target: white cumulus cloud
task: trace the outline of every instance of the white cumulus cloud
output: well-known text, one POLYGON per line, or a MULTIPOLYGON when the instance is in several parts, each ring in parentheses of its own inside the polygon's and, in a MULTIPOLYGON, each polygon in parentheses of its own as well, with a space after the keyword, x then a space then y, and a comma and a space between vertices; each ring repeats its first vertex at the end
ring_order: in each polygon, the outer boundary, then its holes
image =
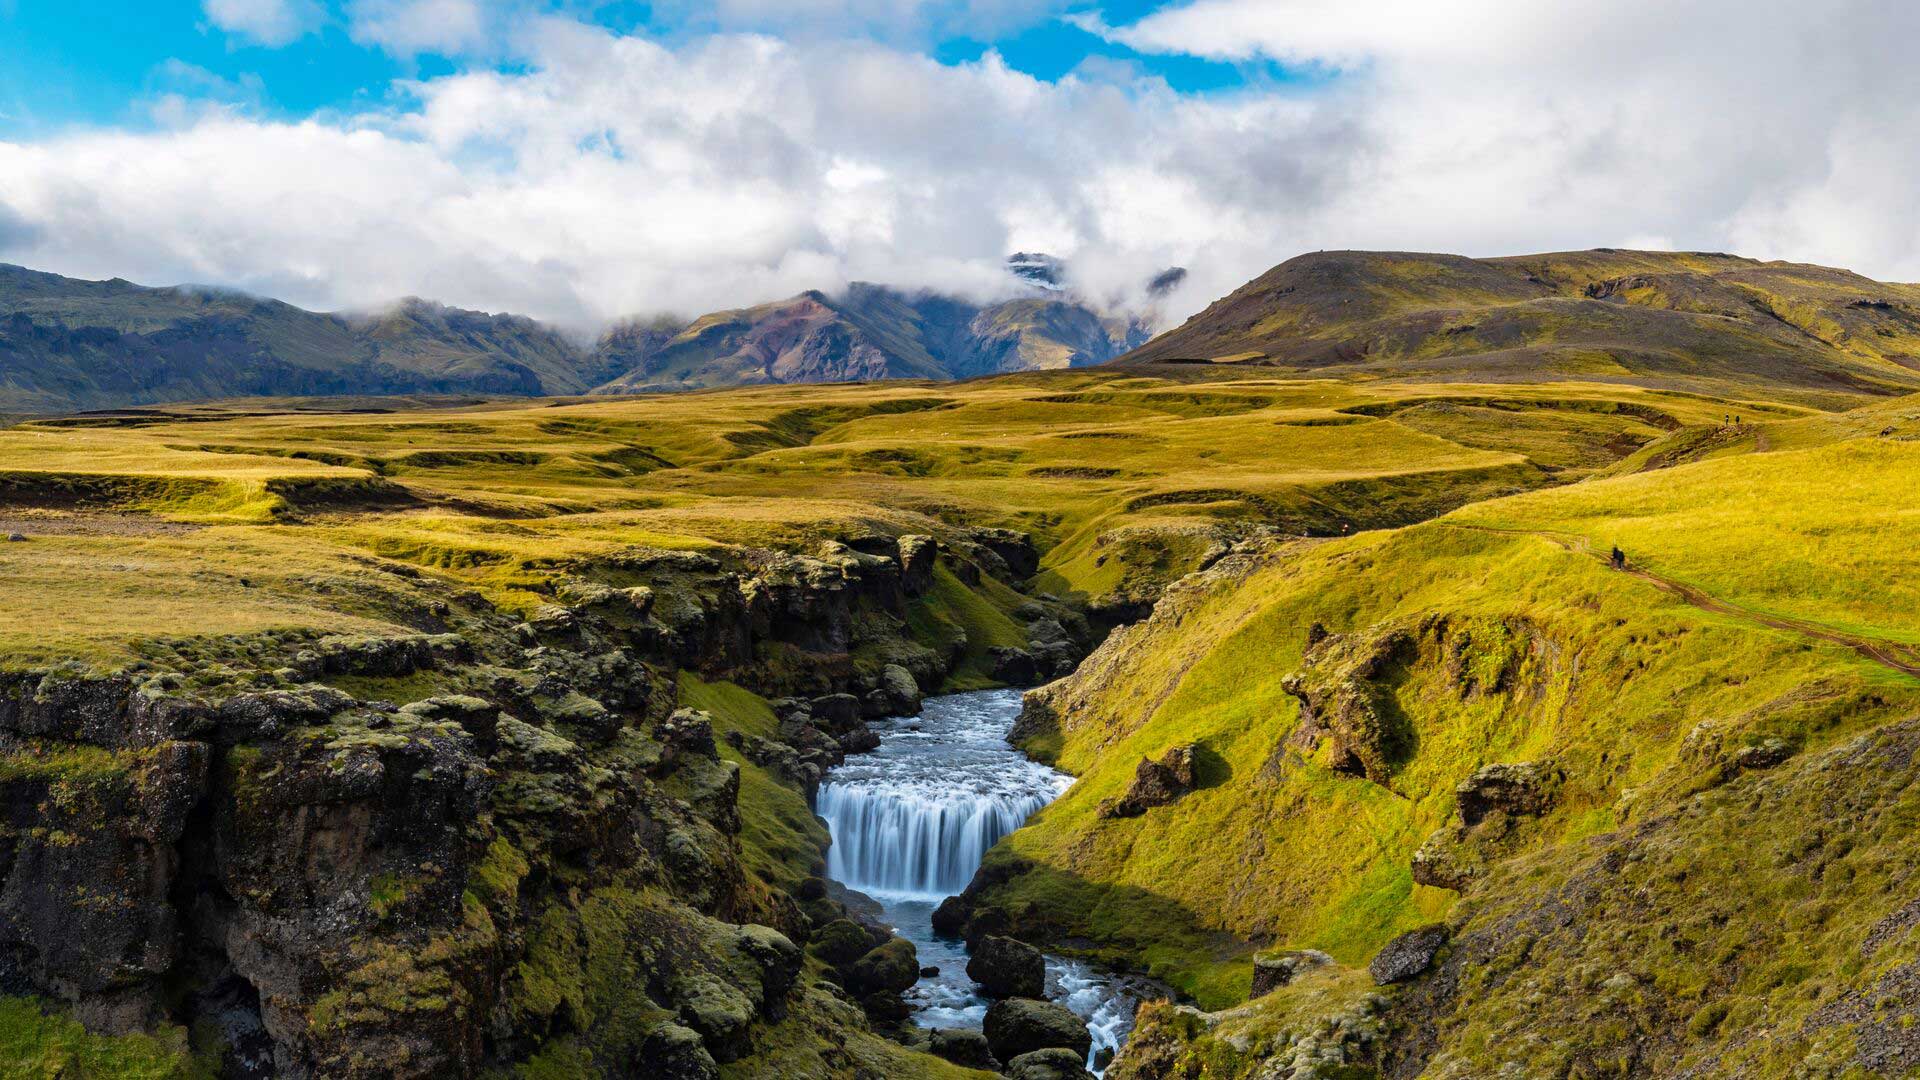
POLYGON ((477 0, 349 0, 346 11, 350 36, 357 42, 376 46, 403 57, 425 52, 455 55, 484 49, 497 29, 493 19, 494 9, 477 0))
POLYGON ((317 28, 324 19, 324 12, 317 0, 204 0, 203 10, 209 22, 230 34, 253 43, 269 46, 285 45, 317 28))

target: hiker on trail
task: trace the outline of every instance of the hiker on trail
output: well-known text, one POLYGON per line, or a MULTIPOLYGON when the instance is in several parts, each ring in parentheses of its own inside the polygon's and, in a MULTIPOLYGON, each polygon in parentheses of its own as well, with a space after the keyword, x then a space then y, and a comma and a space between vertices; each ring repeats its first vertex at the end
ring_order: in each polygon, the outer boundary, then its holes
POLYGON ((1621 570, 1625 569, 1626 561, 1626 557, 1623 551, 1617 545, 1612 548, 1610 559, 1610 564, 1614 570, 1621 570))
POLYGON ((1731 425, 1731 414, 1723 414, 1723 427, 1731 425))

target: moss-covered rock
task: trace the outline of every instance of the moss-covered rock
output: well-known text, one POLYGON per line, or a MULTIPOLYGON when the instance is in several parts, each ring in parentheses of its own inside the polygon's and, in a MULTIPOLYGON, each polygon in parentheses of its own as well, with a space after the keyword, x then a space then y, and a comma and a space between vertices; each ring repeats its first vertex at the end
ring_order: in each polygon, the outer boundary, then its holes
POLYGON ((848 919, 839 918, 816 930, 807 950, 833 968, 849 968, 869 952, 874 946, 867 931, 848 919))
POLYGON ((861 996, 885 993, 901 993, 913 987, 918 980, 919 968, 916 949, 911 942, 901 938, 893 938, 868 952, 846 968, 846 984, 851 991, 861 996))
POLYGON ((982 1028, 995 1057, 1003 1062, 1010 1062, 1021 1055, 1050 1048, 1064 1048, 1077 1055, 1077 1060, 1084 1060, 1091 1048, 1091 1036, 1082 1020, 1063 1005, 1050 1001, 1022 998, 1009 998, 991 1003, 982 1028))
POLYGON ((1017 1056, 1006 1064, 1005 1074, 1010 1080, 1090 1080, 1094 1075, 1084 1067, 1084 1057, 1071 1050, 1056 1047, 1031 1051, 1017 1056))
POLYGON ((983 1032, 976 1029, 933 1029, 929 1034, 929 1052, 947 1061, 970 1068, 998 1072, 999 1067, 983 1032))

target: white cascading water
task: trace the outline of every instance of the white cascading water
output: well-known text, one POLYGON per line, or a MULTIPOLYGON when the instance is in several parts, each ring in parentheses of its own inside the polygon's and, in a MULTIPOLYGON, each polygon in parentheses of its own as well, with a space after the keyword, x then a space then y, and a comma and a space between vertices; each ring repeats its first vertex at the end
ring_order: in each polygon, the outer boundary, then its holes
MULTIPOLYGON (((1004 738, 1021 705, 1019 691, 998 690, 929 698, 920 716, 879 720, 880 748, 836 766, 817 792, 816 810, 831 829, 828 876, 879 901, 896 932, 914 942, 922 964, 939 969, 939 974, 923 978, 908 996, 920 1024, 930 1027, 979 1027, 987 1005, 965 973, 967 958, 963 943, 931 933, 931 912, 940 901, 966 888, 987 850, 1064 791, 1072 779, 1030 760, 1010 746, 1004 738)), ((1094 1043, 1088 1066, 1101 1063, 1125 1041, 1137 1000, 1110 977, 1080 962, 1047 958, 1048 993, 1086 1020, 1094 1043)))
POLYGON ((964 890, 988 849, 1065 790, 1069 779, 1021 755, 1004 741, 1007 727, 1018 708, 1017 691, 994 691, 929 699, 920 716, 881 721, 882 746, 834 769, 817 794, 816 811, 828 824, 833 840, 828 857, 828 876, 867 895, 936 901, 964 890))
POLYGON ((878 789, 850 783, 832 783, 820 788, 817 812, 828 821, 835 841, 829 852, 829 876, 866 894, 939 900, 965 889, 987 850, 1049 802, 1045 795, 991 794, 948 800, 912 791, 878 789))

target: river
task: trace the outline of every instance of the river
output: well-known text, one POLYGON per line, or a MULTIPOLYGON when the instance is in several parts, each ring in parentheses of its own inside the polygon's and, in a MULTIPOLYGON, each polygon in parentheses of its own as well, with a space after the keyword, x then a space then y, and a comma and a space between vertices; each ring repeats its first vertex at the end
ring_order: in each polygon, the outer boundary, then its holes
MULTIPOLYGON (((992 690, 929 698, 920 715, 874 722, 882 741, 877 751, 851 758, 831 771, 817 794, 816 807, 832 833, 827 876, 878 901, 896 933, 915 943, 922 966, 938 967, 939 975, 924 977, 907 996, 921 1026, 945 1028, 980 1027, 988 1004, 965 974, 965 943, 933 934, 930 915, 942 900, 965 889, 988 849, 1068 788, 1072 778, 1030 760, 1009 745, 1005 737, 1021 706, 1019 690, 992 690)), ((1137 1001, 1116 980, 1082 962, 1047 957, 1048 995, 1087 1020, 1094 1047, 1087 1064, 1097 1072, 1125 1040, 1137 1001)))

